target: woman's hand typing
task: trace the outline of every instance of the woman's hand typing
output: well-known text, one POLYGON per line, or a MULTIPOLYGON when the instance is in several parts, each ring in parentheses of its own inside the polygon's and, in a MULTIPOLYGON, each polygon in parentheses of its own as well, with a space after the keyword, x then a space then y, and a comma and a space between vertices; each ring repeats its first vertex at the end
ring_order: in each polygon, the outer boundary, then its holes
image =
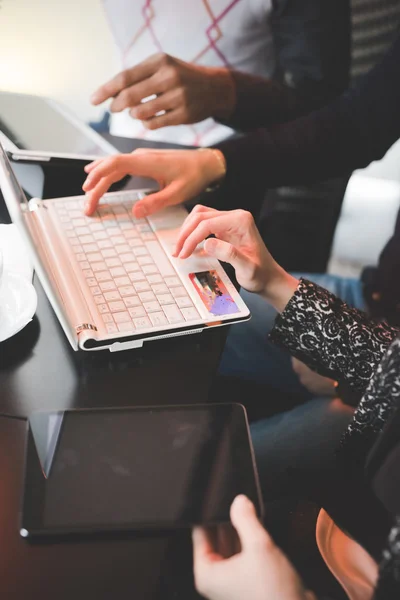
POLYGON ((187 218, 181 229, 174 254, 180 258, 187 258, 193 253, 198 245, 205 240, 204 249, 206 253, 222 261, 230 263, 234 267, 238 283, 248 291, 260 294, 280 312, 284 309, 297 287, 298 281, 279 266, 268 251, 258 231, 253 218, 249 212, 242 210, 227 211, 223 212, 197 205, 187 218), (212 234, 216 238, 206 239, 212 234))
POLYGON ((108 190, 113 183, 128 175, 152 178, 157 181, 161 190, 148 196, 134 205, 134 213, 137 218, 144 217, 171 205, 175 205, 191 199, 205 190, 208 186, 221 180, 225 174, 225 161, 221 152, 214 149, 206 149, 200 152, 195 150, 171 150, 139 149, 130 154, 122 154, 96 160, 85 167, 85 171, 88 175, 83 187, 87 197, 85 211, 87 215, 93 214, 100 199, 108 190))

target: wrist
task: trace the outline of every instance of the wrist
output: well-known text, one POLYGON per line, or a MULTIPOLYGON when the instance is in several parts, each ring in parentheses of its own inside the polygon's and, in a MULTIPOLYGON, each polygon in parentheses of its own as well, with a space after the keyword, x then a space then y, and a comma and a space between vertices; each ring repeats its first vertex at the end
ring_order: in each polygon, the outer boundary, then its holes
POLYGON ((297 289, 299 281, 279 266, 277 268, 277 272, 273 278, 269 278, 260 295, 280 313, 284 311, 288 303, 297 289))
POLYGON ((236 105, 236 89, 233 77, 228 68, 210 68, 208 74, 210 84, 212 88, 211 92, 212 104, 210 113, 212 117, 218 120, 228 120, 234 112, 236 105))
POLYGON ((220 150, 212 148, 200 148, 196 151, 201 155, 201 166, 203 174, 203 179, 206 185, 206 187, 212 185, 218 185, 225 177, 227 168, 225 158, 223 154, 220 150))

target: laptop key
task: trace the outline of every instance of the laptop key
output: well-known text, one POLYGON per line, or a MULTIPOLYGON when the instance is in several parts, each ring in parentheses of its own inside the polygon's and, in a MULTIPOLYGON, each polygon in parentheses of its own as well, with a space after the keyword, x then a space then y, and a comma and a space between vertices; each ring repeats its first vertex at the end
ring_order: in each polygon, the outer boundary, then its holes
POLYGON ((146 316, 146 313, 144 308, 142 307, 144 306, 137 306, 139 307, 130 308, 129 310, 129 314, 130 314, 132 318, 136 318, 144 316, 146 316))
POLYGON ((145 265, 154 264, 154 262, 151 256, 147 255, 143 255, 145 256, 138 256, 137 261, 139 265, 145 265))
POLYGON ((125 238, 121 235, 117 235, 119 236, 114 236, 110 238, 116 250, 119 254, 122 252, 127 251, 129 250, 129 246, 125 243, 125 238), (126 250, 121 250, 122 247, 126 248, 126 250))
POLYGON ((91 227, 93 238, 97 241, 107 239, 107 235, 105 231, 103 230, 93 231, 91 227))
POLYGON ((137 329, 150 328, 151 328, 151 324, 150 320, 146 317, 141 317, 143 318, 134 319, 134 324, 137 329))
POLYGON ((186 290, 183 286, 179 286, 171 289, 171 293, 174 297, 175 298, 182 296, 186 296, 187 294, 186 290))
POLYGON ((89 255, 89 253, 97 253, 98 249, 98 247, 96 243, 91 243, 93 244, 82 244, 83 249, 86 254, 88 258, 88 260, 90 260, 89 255))
POLYGON ((176 300, 176 304, 181 308, 187 307, 191 307, 192 306, 192 302, 189 296, 184 296, 180 297, 177 297, 176 300))
POLYGON ((133 253, 136 257, 143 256, 148 254, 147 250, 144 246, 140 246, 132 249, 133 253))
MULTIPOLYGON (((142 281, 144 285, 145 275, 140 271, 137 272, 129 273, 129 277, 132 282, 137 282, 142 281)), ((150 285, 148 288, 145 289, 150 289, 150 285)))
POLYGON ((105 262, 101 261, 102 262, 92 263, 91 267, 94 272, 96 273, 103 271, 107 269, 107 266, 105 262))
POLYGON ((150 265, 145 265, 142 267, 143 271, 146 275, 151 274, 158 273, 158 269, 156 265, 152 264, 148 264, 150 265))
POLYGON ((164 313, 162 312, 154 312, 149 314, 149 317, 154 327, 158 326, 167 325, 168 321, 164 313))
POLYGON ((127 285, 129 286, 123 286, 119 287, 119 291, 122 297, 128 297, 133 295, 131 294, 135 294, 135 290, 133 286, 131 285, 127 285))
POLYGON ((162 307, 165 314, 169 322, 169 323, 173 324, 185 321, 181 312, 178 307, 174 304, 175 305, 166 305, 162 307))
POLYGON ((112 243, 109 239, 106 239, 102 240, 98 240, 97 244, 100 249, 108 249, 112 248, 112 243))
POLYGON ((100 304, 99 306, 98 304, 98 309, 101 314, 108 313, 109 313, 109 308, 107 304, 100 304))
POLYGON ((124 332, 133 331, 134 329, 134 327, 131 321, 130 322, 118 323, 118 328, 119 332, 124 332))
POLYGON ((143 246, 143 242, 142 241, 140 238, 136 238, 132 239, 129 239, 128 242, 130 247, 133 248, 141 247, 143 246))
POLYGON ((114 278, 115 282, 119 288, 123 286, 129 286, 131 282, 130 281, 129 277, 124 273, 123 276, 116 277, 114 278))
POLYGON ((102 313, 102 318, 104 323, 114 323, 114 320, 112 315, 108 312, 103 314, 102 313))
POLYGON ((105 298, 107 302, 119 300, 121 300, 121 298, 120 294, 118 290, 114 290, 112 291, 104 292, 104 298, 105 298))
POLYGON ((107 281, 112 280, 111 273, 110 275, 109 271, 103 271, 95 273, 95 276, 98 282, 103 282, 107 281))
POLYGON ((175 302, 171 294, 164 294, 160 295, 157 295, 157 298, 160 304, 162 305, 175 304, 175 302))
POLYGON ((79 239, 82 245, 84 244, 88 244, 96 242, 95 241, 94 237, 91 235, 81 235, 80 234, 79 239))
POLYGON ((112 267, 120 267, 122 263, 118 257, 114 257, 112 258, 107 258, 105 259, 105 263, 109 268, 112 267))
POLYGON ((91 286, 90 290, 93 296, 101 295, 101 291, 100 287, 96 286, 92 287, 91 286))
POLYGON ((133 272, 137 272, 141 270, 139 265, 135 262, 130 262, 128 263, 124 263, 124 267, 127 272, 129 273, 133 272))
POLYGON ((156 273, 158 274, 151 274, 147 276, 147 281, 148 279, 149 283, 154 284, 162 283, 163 281, 163 280, 160 274, 156 273))
POLYGON ((103 292, 110 291, 116 289, 116 286, 114 281, 107 281, 105 282, 101 282, 99 286, 100 288, 103 292))
POLYGON ((122 300, 120 301, 110 302, 108 306, 109 306, 109 308, 112 313, 116 313, 121 311, 125 311, 125 305, 123 301, 122 300))
POLYGON ((154 301, 156 300, 155 296, 152 291, 146 291, 138 293, 138 295, 142 302, 149 302, 154 301))
POLYGON ((147 313, 158 312, 162 309, 157 301, 151 301, 149 302, 144 302, 143 305, 147 313))
POLYGON ((102 256, 100 253, 96 252, 92 253, 90 253, 86 255, 87 260, 91 263, 96 262, 102 261, 102 256))
POLYGON ((125 238, 129 240, 139 238, 139 233, 134 229, 132 229, 132 224, 130 223, 128 224, 121 224, 120 226, 124 231, 125 238))
POLYGON ((115 322, 118 323, 131 322, 131 318, 128 312, 126 311, 121 311, 123 312, 118 312, 113 315, 114 317, 115 322))
POLYGON ((139 281, 134 283, 134 287, 137 293, 138 292, 144 292, 148 290, 150 290, 150 286, 147 281, 139 281))
POLYGON ((163 294, 167 294, 168 293, 168 289, 166 285, 164 283, 160 283, 152 286, 153 292, 157 295, 163 294))
POLYGON ((176 277, 165 277, 165 281, 166 285, 170 288, 177 286, 181 286, 181 282, 178 277, 174 276, 176 277))
POLYGON ((120 259, 124 265, 125 262, 126 263, 135 262, 135 258, 133 254, 129 252, 125 253, 123 253, 119 255, 120 259))
MULTIPOLYGON (((104 258, 118 257, 117 256, 117 254, 114 248, 110 247, 111 248, 105 248, 101 250, 101 253, 104 258)), ((111 241, 110 244, 111 246, 111 241)), ((99 245, 100 247, 100 242, 99 245)))
POLYGON ((141 302, 139 298, 136 296, 131 296, 127 297, 124 297, 124 302, 127 308, 141 306, 141 302))
POLYGON ((183 308, 182 307, 181 311, 186 321, 195 320, 199 319, 200 318, 199 314, 196 309, 192 306, 193 307, 183 308))

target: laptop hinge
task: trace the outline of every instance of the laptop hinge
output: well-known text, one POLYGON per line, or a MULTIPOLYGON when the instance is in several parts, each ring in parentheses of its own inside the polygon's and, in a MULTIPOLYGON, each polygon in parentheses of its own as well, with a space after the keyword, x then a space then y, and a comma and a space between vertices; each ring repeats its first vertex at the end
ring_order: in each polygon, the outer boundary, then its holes
POLYGON ((97 327, 95 325, 87 323, 83 323, 75 328, 78 335, 80 332, 90 330, 94 331, 98 331, 97 327))

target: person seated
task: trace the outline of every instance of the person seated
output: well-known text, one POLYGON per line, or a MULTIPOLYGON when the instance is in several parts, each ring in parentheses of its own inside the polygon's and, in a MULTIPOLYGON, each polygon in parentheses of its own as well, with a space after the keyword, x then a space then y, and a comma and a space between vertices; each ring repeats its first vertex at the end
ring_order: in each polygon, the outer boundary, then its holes
MULTIPOLYGON (((357 593, 352 598, 383 598, 390 600, 400 597, 400 491, 398 473, 400 465, 400 328, 367 317, 365 313, 350 307, 328 291, 305 279, 297 279, 283 270, 272 257, 265 246, 250 213, 242 210, 222 212, 199 205, 187 218, 181 229, 174 256, 187 259, 203 241, 205 253, 231 264, 241 287, 272 305, 279 314, 270 339, 322 374, 330 376, 361 392, 363 397, 342 439, 342 447, 332 466, 316 484, 320 491, 321 505, 353 539, 347 536, 341 537, 341 544, 326 555, 329 562, 347 545, 357 571, 357 578, 351 577, 351 569, 336 559, 336 577, 357 593), (377 565, 381 561, 379 579, 377 565)), ((253 506, 243 498, 238 498, 232 506, 231 517, 240 539, 241 550, 229 557, 219 553, 203 529, 196 529, 193 536, 195 578, 199 591, 211 600, 256 600, 260 599, 299 600, 315 598, 313 594, 304 588, 298 575, 283 554, 258 522, 253 506)), ((268 481, 269 475, 267 466, 260 475, 268 481)), ((329 529, 323 537, 330 536, 329 529)))
POLYGON ((205 146, 231 136, 235 130, 249 129, 289 119, 322 105, 342 92, 348 85, 350 65, 350 15, 349 0, 325 0, 323 4, 317 0, 242 0, 238 2, 223 1, 214 6, 201 0, 166 0, 144 4, 122 0, 102 0, 125 69, 93 93, 92 102, 97 105, 111 98, 111 134, 122 136, 205 146))
MULTIPOLYGON (((380 158, 400 135, 400 80, 398 68, 400 61, 400 37, 383 61, 353 89, 326 107, 286 124, 249 133, 243 137, 222 142, 218 148, 198 150, 161 150, 141 149, 132 154, 100 159, 85 168, 88 174, 84 187, 87 194, 86 214, 92 214, 100 198, 112 184, 127 174, 152 177, 160 184, 160 191, 138 202, 133 209, 136 217, 143 217, 171 204, 177 204, 196 197, 209 186, 219 182, 222 192, 208 195, 219 209, 250 207, 254 200, 249 187, 254 181, 268 186, 310 181, 338 175, 368 165, 372 160, 380 158), (244 172, 249 183, 246 195, 236 193, 244 172)), ((289 467, 315 474, 333 461, 333 450, 343 430, 352 418, 353 409, 337 398, 327 397, 319 400, 307 398, 304 404, 269 420, 260 421, 252 426, 252 435, 261 475, 266 468, 271 486, 264 488, 264 494, 290 488, 295 479, 289 467)), ((243 290, 243 296, 252 313, 252 320, 231 328, 220 368, 221 374, 232 374, 246 381, 256 381, 270 385, 278 385, 285 391, 289 385, 299 386, 296 374, 291 371, 290 353, 275 350, 266 338, 271 322, 269 309, 263 299, 243 290)), ((378 298, 379 305, 369 302, 369 309, 373 315, 378 311, 390 319, 398 313, 400 297, 398 286, 400 227, 396 227, 393 238, 382 255, 371 297, 378 298)))

